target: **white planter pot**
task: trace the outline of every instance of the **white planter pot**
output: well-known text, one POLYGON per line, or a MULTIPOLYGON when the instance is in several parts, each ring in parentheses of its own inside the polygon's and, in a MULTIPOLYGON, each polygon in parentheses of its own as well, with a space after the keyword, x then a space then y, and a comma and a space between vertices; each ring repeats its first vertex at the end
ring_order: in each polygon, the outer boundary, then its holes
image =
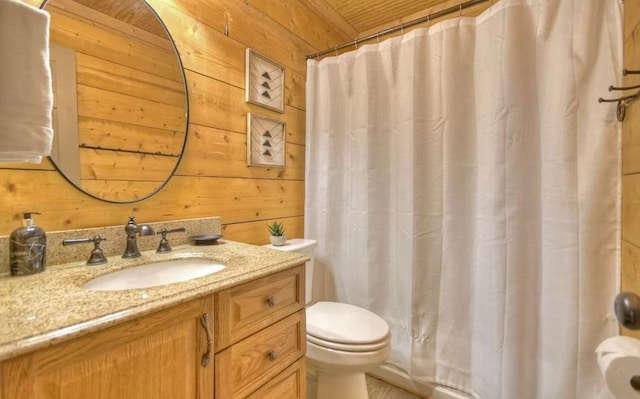
POLYGON ((270 236, 270 241, 272 245, 277 246, 281 246, 286 244, 286 239, 287 241, 286 235, 282 235, 284 236, 270 236))

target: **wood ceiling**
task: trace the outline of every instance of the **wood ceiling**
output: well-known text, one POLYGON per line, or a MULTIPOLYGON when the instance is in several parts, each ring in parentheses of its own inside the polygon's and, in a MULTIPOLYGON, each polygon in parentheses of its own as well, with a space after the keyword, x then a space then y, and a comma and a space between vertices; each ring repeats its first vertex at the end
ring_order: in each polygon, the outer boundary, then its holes
POLYGON ((326 0, 330 6, 359 32, 367 31, 381 25, 420 11, 437 5, 447 1, 443 0, 338 0, 326 0))
MULTIPOLYGON (((313 3, 317 5, 319 1, 324 1, 342 21, 342 31, 351 34, 356 33, 359 37, 410 21, 447 8, 455 7, 468 0, 303 0, 308 3, 313 3)), ((463 15, 477 15, 488 6, 488 3, 474 6, 469 9, 464 10, 463 15)), ((490 3, 497 1, 491 0, 490 3)))
MULTIPOLYGON (((115 1, 95 0, 74 0, 75 2, 129 24, 159 36, 165 38, 166 34, 163 28, 155 14, 146 2, 137 0, 119 0, 115 1)), ((53 0, 52 3, 57 3, 64 5, 67 1, 57 0, 53 0)))

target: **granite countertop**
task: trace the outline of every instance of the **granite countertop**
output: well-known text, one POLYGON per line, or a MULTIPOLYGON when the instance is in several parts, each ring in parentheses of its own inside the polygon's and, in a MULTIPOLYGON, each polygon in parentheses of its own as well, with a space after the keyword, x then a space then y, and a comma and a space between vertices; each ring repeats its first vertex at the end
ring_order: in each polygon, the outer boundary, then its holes
POLYGON ((183 245, 174 247, 172 253, 156 254, 154 250, 142 252, 142 258, 124 259, 118 256, 109 257, 106 265, 88 266, 82 261, 47 267, 45 272, 30 276, 12 277, 7 275, 0 277, 0 361, 20 355, 83 335, 218 291, 222 289, 300 264, 308 260, 307 256, 301 254, 281 251, 221 239, 218 245, 204 246, 183 245), (82 288, 83 284, 97 276, 118 270, 148 263, 192 256, 210 259, 227 265, 225 269, 211 275, 173 284, 149 288, 119 291, 92 291, 82 288))

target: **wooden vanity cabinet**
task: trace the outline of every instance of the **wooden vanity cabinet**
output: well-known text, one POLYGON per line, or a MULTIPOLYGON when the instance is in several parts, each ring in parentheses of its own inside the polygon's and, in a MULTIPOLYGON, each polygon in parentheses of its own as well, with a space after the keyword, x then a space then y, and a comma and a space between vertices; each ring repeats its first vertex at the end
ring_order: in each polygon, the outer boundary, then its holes
POLYGON ((306 346, 304 277, 304 266, 302 265, 215 293, 215 331, 214 336, 216 352, 215 359, 215 399, 221 399, 302 399, 306 398, 306 375, 305 360, 306 346))
POLYGON ((203 325, 203 315, 207 315, 209 322, 209 331, 213 333, 212 297, 198 299, 127 322, 13 359, 0 364, 0 399, 153 399, 158 398, 185 399, 190 398, 213 399, 214 360, 212 347, 209 353, 210 361, 205 368, 201 362, 208 348, 207 332, 203 325))
POLYGON ((305 363, 306 343, 304 297, 304 266, 298 266, 229 288, 203 298, 184 303, 161 311, 0 363, 0 399, 259 399, 306 399, 306 372, 305 363), (210 360, 203 364, 203 356, 210 360))

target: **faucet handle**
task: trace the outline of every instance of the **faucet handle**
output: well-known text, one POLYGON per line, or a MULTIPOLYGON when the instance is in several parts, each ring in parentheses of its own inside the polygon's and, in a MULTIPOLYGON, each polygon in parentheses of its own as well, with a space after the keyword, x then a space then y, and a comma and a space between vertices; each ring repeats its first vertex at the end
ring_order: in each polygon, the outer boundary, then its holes
POLYGON ((156 249, 156 253, 164 253, 172 251, 172 249, 166 237, 166 235, 170 233, 180 232, 184 232, 187 230, 183 227, 179 228, 168 230, 164 228, 159 231, 159 234, 161 234, 161 239, 157 251, 156 249))
POLYGON ((85 243, 94 243, 94 247, 89 258, 86 263, 88 265, 97 265, 106 263, 108 261, 104 255, 103 251, 100 247, 100 242, 107 240, 98 235, 92 238, 78 239, 66 239, 62 241, 63 246, 85 243))
POLYGON ((128 237, 135 235, 138 230, 138 226, 135 222, 134 216, 130 216, 128 222, 125 226, 124 229, 128 237))

